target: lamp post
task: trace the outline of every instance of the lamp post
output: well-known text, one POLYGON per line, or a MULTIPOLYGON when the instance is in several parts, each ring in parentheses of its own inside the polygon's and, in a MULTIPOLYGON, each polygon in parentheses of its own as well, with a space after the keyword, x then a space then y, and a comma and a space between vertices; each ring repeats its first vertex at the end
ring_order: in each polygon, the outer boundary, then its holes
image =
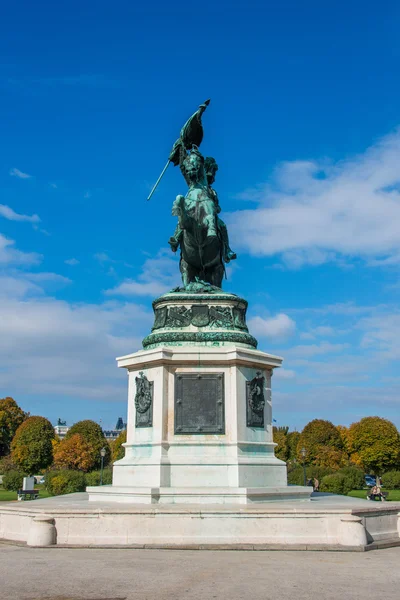
POLYGON ((104 462, 104 458, 106 454, 106 449, 103 447, 100 452, 101 458, 101 469, 100 482, 100 486, 104 485, 103 484, 103 474, 104 462))
POLYGON ((304 482, 304 486, 306 486, 307 485, 306 474, 305 458, 307 453, 307 451, 304 447, 301 449, 301 453, 303 460, 303 470, 304 482))

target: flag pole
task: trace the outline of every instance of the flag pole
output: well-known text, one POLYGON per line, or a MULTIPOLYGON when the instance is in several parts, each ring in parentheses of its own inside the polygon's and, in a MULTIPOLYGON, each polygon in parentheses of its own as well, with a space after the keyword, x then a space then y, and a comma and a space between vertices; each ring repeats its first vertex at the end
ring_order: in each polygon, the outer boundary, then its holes
POLYGON ((147 196, 147 201, 149 201, 158 186, 168 167, 171 161, 170 162, 169 158, 165 166, 156 182, 153 187, 148 197, 147 196))

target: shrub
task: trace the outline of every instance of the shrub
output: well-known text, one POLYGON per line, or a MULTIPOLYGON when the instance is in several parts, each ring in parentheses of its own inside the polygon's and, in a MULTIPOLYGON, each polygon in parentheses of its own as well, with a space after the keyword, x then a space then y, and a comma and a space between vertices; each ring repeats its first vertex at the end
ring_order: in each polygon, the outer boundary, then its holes
POLYGON ((294 465, 290 470, 288 466, 288 483, 294 485, 303 485, 304 479, 303 470, 302 466, 298 465, 294 465))
MULTIPOLYGON (((306 467, 306 480, 317 478, 320 483, 324 476, 334 473, 332 469, 312 465, 306 467)), ((295 467, 288 471, 288 483, 294 485, 304 485, 304 474, 302 465, 297 464, 295 467)))
POLYGON ((62 470, 58 471, 50 471, 45 474, 45 486, 48 492, 52 495, 62 495, 77 492, 81 492, 85 490, 85 477, 84 472, 67 470, 62 470))
MULTIPOLYGON (((87 486, 100 486, 101 471, 93 471, 86 474, 85 478, 87 486)), ((103 485, 108 485, 112 483, 112 468, 108 468, 103 470, 103 485)))
POLYGON ((12 459, 19 468, 29 474, 34 474, 50 466, 53 460, 53 454, 52 441, 55 435, 53 426, 45 417, 33 416, 24 421, 18 428, 11 444, 12 451, 11 455, 12 459))
POLYGON ((353 489, 352 484, 352 478, 348 477, 341 473, 333 473, 335 474, 327 475, 322 478, 320 489, 323 492, 327 492, 337 494, 346 495, 353 489))
POLYGON ((365 483, 364 474, 362 470, 356 467, 351 466, 341 468, 337 473, 342 474, 351 482, 352 488, 350 489, 364 489, 365 483))
POLYGON ((383 475, 382 482, 383 480, 383 485, 388 489, 400 489, 400 471, 392 470, 393 471, 389 471, 383 475))
POLYGON ((2 484, 4 489, 10 491, 14 491, 16 492, 22 488, 23 479, 26 475, 20 471, 15 470, 13 471, 8 471, 3 477, 3 482, 2 484))

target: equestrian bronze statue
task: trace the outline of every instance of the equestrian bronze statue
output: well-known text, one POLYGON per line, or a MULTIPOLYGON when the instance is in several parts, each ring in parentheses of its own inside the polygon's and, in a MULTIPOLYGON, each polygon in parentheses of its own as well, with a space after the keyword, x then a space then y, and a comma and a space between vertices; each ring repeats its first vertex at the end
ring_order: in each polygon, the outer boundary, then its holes
POLYGON ((227 227, 218 215, 221 211, 217 194, 213 187, 218 166, 214 158, 210 157, 204 158, 199 149, 203 137, 202 116, 209 103, 208 99, 185 124, 170 154, 168 163, 152 191, 150 197, 170 162, 179 167, 188 186, 186 196, 178 195, 173 203, 172 214, 178 217, 178 222, 174 235, 170 238, 169 243, 173 252, 180 250, 180 269, 185 289, 190 283, 200 280, 220 288, 225 271, 224 265, 237 257, 230 247, 227 227))

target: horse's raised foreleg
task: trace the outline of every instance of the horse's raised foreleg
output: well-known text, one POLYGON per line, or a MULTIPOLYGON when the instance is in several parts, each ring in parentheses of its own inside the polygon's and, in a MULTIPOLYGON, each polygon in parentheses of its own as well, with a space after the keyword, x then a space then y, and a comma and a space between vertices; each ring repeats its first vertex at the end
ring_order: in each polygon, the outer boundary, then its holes
POLYGON ((172 215, 178 217, 179 225, 181 229, 185 229, 185 223, 186 219, 185 218, 186 213, 185 210, 185 197, 182 195, 178 195, 175 200, 172 207, 172 215))

